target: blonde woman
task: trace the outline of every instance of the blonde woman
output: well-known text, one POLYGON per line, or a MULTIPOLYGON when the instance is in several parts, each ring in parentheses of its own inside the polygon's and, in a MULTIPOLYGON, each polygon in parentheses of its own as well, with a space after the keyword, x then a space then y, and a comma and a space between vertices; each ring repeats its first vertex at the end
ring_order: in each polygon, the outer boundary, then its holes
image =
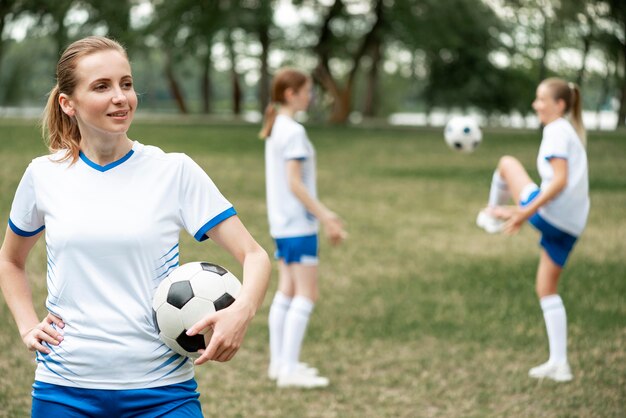
POLYGON ((57 82, 49 97, 44 122, 51 154, 34 159, 26 170, 14 197, 4 242, 0 251, 0 286, 27 349, 35 351, 38 364, 33 387, 32 417, 202 417, 192 361, 173 352, 159 340, 152 318, 152 297, 157 286, 179 262, 179 234, 184 229, 200 242, 210 238, 243 264, 243 287, 240 295, 230 307, 202 319, 189 330, 190 335, 210 326, 215 331, 209 344, 194 364, 230 360, 239 349, 248 326, 264 296, 270 272, 269 258, 240 222, 233 207, 198 164, 184 154, 166 154, 162 150, 131 140, 127 135, 138 103, 126 50, 115 41, 102 37, 89 37, 74 42, 63 53, 57 66, 57 82), (45 235, 47 255, 47 316, 41 321, 36 315, 25 271, 26 259, 35 242, 45 235))
POLYGON ((585 146, 585 133, 581 116, 581 93, 576 85, 557 78, 550 78, 541 82, 537 89, 533 107, 543 127, 543 136, 537 159, 537 167, 542 180, 540 186, 534 183, 520 162, 511 156, 502 157, 493 176, 487 208, 480 212, 476 223, 490 233, 503 231, 508 234, 515 234, 527 221, 541 233, 541 253, 536 278, 536 291, 543 312, 548 338, 550 355, 548 361, 529 370, 529 376, 533 378, 546 378, 561 382, 570 381, 573 377, 567 356, 567 321, 565 308, 557 289, 562 270, 578 238, 585 228, 590 206, 588 186, 588 170, 585 146), (517 206, 505 206, 512 197, 517 206))

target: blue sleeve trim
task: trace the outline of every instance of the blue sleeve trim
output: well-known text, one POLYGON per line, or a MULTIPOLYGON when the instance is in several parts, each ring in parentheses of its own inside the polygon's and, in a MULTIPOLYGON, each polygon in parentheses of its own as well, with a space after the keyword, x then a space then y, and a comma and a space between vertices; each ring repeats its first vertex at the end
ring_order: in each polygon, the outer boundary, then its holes
POLYGON ((16 234, 20 236, 26 237, 30 237, 36 235, 40 232, 45 229, 45 225, 42 226, 36 230, 31 232, 27 231, 25 231, 19 228, 9 219, 8 223, 12 231, 16 234))
POLYGON ((307 157, 294 157, 290 158, 286 158, 287 161, 292 160, 300 161, 304 161, 307 160, 307 157))
POLYGON ((196 240, 201 242, 207 239, 206 233, 211 229, 220 223, 228 218, 233 216, 237 214, 234 207, 229 207, 231 208, 227 209, 213 218, 200 228, 194 236, 196 240))
POLYGON ((566 160, 568 159, 567 156, 554 155, 550 155, 545 157, 545 160, 550 161, 552 159, 562 159, 566 160))

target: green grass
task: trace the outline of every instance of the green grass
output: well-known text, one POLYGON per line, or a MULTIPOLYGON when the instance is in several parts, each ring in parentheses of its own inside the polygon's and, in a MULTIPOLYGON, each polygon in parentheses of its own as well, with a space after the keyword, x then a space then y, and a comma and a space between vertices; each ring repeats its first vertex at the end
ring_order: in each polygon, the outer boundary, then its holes
MULTIPOLYGON (((547 344, 541 311, 533 291, 538 254, 538 235, 526 226, 517 237, 489 236, 474 226, 475 215, 486 199, 491 174, 500 155, 516 155, 528 167, 534 167, 539 138, 538 132, 486 131, 483 144, 473 155, 456 154, 445 147, 440 129, 346 128, 311 127, 308 132, 318 151, 319 191, 321 199, 344 218, 351 237, 338 249, 322 244, 320 274, 322 296, 313 315, 303 350, 303 359, 317 365, 333 382, 328 389, 312 391, 278 390, 265 377, 268 356, 266 318, 276 282, 276 270, 266 300, 251 326, 242 349, 231 363, 207 365, 196 369, 205 416, 252 417, 618 417, 626 416, 626 164, 626 140, 623 133, 590 133, 589 150, 592 208, 588 225, 563 274, 560 289, 569 317, 569 353, 576 380, 566 385, 527 379, 527 369, 547 358, 547 344)), ((172 151, 186 152, 202 165, 230 200, 253 235, 271 254, 264 200, 263 143, 256 139, 257 126, 136 122, 130 137, 172 151)), ((24 348, 4 301, 0 298, 0 343, 4 350, 0 360, 0 417, 28 417, 34 366, 33 355, 24 348)), ((13 194, 26 165, 35 156, 45 153, 35 122, 0 121, 0 219, 7 219, 13 194)), ((204 259, 224 264, 240 276, 241 270, 231 258, 212 243, 198 244, 184 234, 181 244, 181 262, 204 259)), ((36 306, 42 312, 45 289, 45 249, 39 241, 28 264, 36 306)))

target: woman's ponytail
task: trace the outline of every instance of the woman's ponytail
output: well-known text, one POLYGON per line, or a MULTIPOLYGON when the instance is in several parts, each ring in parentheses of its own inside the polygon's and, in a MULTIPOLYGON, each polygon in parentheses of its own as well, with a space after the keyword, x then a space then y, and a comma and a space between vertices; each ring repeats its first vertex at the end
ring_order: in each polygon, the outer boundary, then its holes
POLYGON ((42 133, 45 142, 50 152, 54 153, 60 150, 67 150, 66 155, 59 161, 64 161, 70 159, 74 162, 78 159, 80 147, 81 136, 76 121, 62 111, 59 102, 60 89, 56 84, 50 92, 44 112, 42 124, 42 133))
POLYGON ((259 138, 263 140, 267 139, 271 134, 272 129, 277 115, 277 111, 276 106, 272 101, 267 106, 265 110, 264 117, 264 122, 261 130, 259 133, 259 138))
POLYGON ((574 83, 569 83, 568 85, 571 91, 571 103, 570 107, 571 117, 571 122, 584 146, 586 146, 586 132, 583 124, 582 117, 582 102, 581 93, 579 87, 574 83))

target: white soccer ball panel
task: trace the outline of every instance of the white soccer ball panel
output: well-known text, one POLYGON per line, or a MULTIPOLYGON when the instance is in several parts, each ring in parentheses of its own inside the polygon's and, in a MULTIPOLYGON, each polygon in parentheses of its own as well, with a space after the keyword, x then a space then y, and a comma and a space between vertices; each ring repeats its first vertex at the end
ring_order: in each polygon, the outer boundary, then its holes
POLYGON ((203 270, 200 262, 191 262, 182 265, 174 269, 168 277, 172 282, 187 280, 195 274, 203 270))
POLYGON ((161 333, 159 336, 162 341, 171 349, 177 353, 183 356, 195 358, 199 357, 197 352, 192 353, 185 350, 177 343, 175 339, 161 333))
POLYGON ((156 311, 156 315, 158 326, 162 334, 163 334, 171 338, 175 338, 184 330, 184 325, 181 314, 181 311, 168 303, 163 303, 156 311))
POLYGON ((209 314, 215 312, 215 308, 212 301, 196 295, 188 302, 185 305, 180 311, 180 316, 185 329, 189 329, 195 324, 209 314))
POLYGON ((194 295, 199 296, 212 301, 216 300, 226 292, 226 288, 222 276, 208 271, 203 270, 192 277, 190 280, 194 295))
POLYGON ((166 301, 169 288, 171 285, 171 281, 167 277, 161 281, 155 292, 153 299, 153 308, 155 311, 166 301))
POLYGON ((242 286, 241 282, 230 272, 221 277, 224 282, 225 288, 227 293, 230 294, 233 298, 237 298, 242 286))

